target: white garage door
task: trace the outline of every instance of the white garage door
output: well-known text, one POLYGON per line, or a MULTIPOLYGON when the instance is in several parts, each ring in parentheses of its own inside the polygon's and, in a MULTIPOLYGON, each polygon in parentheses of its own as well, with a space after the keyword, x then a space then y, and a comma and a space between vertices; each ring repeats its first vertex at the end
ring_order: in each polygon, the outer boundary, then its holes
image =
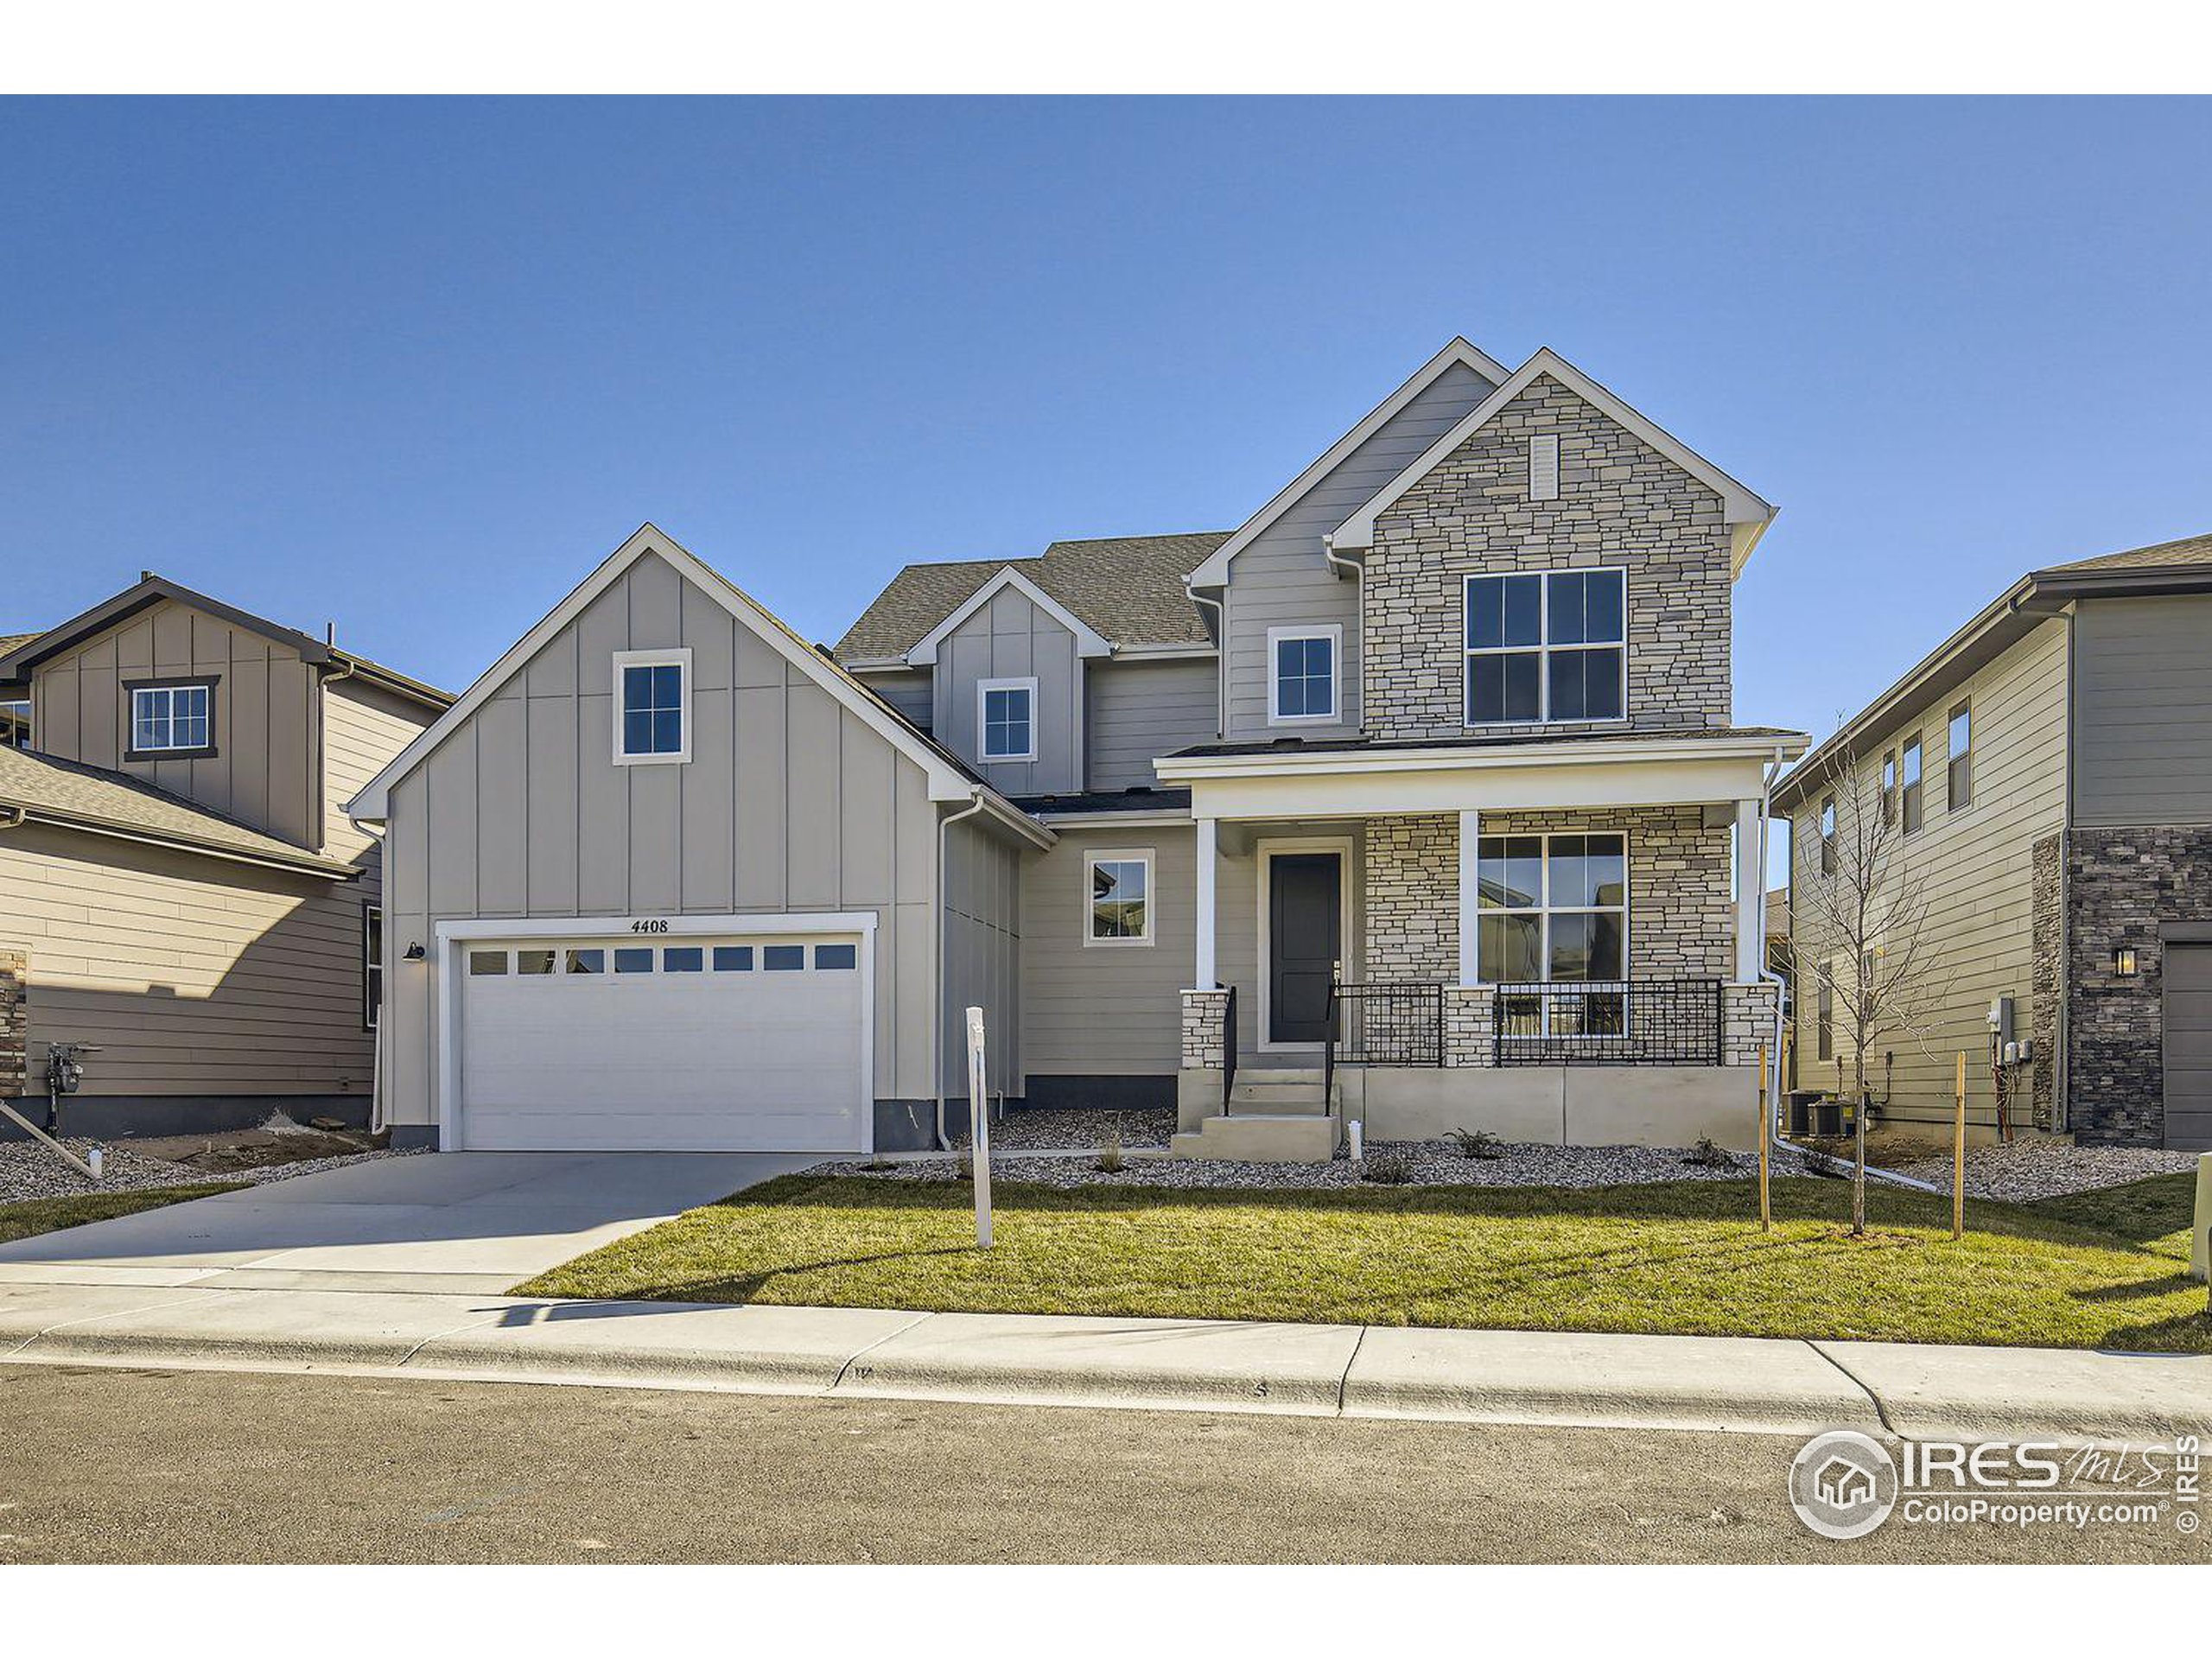
POLYGON ((612 938, 580 933, 571 938, 467 940, 459 944, 457 1019, 460 1107, 454 1144, 468 1150, 850 1151, 866 1147, 864 1063, 867 1008, 862 938, 851 935, 612 938))

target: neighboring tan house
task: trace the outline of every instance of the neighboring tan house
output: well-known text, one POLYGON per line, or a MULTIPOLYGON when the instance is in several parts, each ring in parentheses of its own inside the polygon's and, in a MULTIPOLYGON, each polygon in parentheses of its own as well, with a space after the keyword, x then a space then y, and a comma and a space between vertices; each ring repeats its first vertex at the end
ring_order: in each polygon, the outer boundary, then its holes
POLYGON ((528 634, 352 803, 361 820, 385 828, 393 945, 423 959, 395 967, 386 1040, 387 1112, 402 1138, 454 1147, 709 1147, 846 1151, 917 1147, 964 1129, 961 1009, 985 1009, 993 1094, 1032 1103, 1179 1104, 1189 1154, 1321 1158, 1353 1116, 1377 1140, 1467 1128, 1549 1142, 1749 1141, 1758 1044, 1777 1035, 1773 984, 1763 979, 1762 800, 1802 735, 1732 723, 1731 589, 1774 509, 1548 351, 1511 371, 1455 340, 1235 531, 1057 542, 1037 557, 907 567, 831 652, 809 646, 716 572, 648 524, 528 634))
POLYGON ((65 1128, 90 1135, 167 1134, 238 1127, 276 1111, 365 1120, 371 1097, 373 1002, 379 976, 378 842, 347 819, 342 804, 450 701, 444 694, 334 646, 150 575, 122 594, 49 631, 0 639, 0 703, 16 704, 29 725, 29 745, 0 744, 0 1099, 30 1101, 25 1116, 43 1119, 48 1043, 87 1043, 83 1088, 65 1107, 65 1128))
MULTIPOLYGON (((1968 1055, 1969 1121, 1977 1135, 1993 1132, 2001 1084, 2014 1129, 2071 1133, 2082 1142, 2212 1147, 2212 537, 2201 537, 2040 569, 2023 577, 1809 755, 1777 787, 1775 809, 1792 820, 1793 892, 1815 878, 1845 755, 1856 758, 1864 798, 1897 827, 1889 888, 1921 896, 1933 951, 1912 1030, 1880 1031, 1869 1071, 1893 1122, 1948 1123, 1958 1052, 1968 1055)), ((1798 1076, 1808 1086, 1834 1087, 1850 1045, 1845 1020, 1802 971, 1795 1028, 1798 1076)), ((1790 935, 1801 970, 1833 956, 1803 899, 1794 906, 1790 935)))

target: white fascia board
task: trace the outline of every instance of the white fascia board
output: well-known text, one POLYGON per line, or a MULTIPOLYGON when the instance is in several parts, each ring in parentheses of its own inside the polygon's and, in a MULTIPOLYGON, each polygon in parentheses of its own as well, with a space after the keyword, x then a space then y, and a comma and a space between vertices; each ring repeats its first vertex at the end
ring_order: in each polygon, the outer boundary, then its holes
POLYGON ((1808 734, 1793 733, 1782 735, 1739 735, 1720 740, 1636 736, 1541 744, 1443 746, 1414 749, 1255 751, 1238 754, 1161 757, 1154 766, 1162 781, 1180 784, 1211 779, 1395 773, 1539 767, 1599 766, 1714 758, 1767 761, 1796 757, 1811 743, 1808 734))
POLYGON ((1507 378, 1507 369, 1463 338, 1455 338, 1274 496, 1185 579, 1186 587, 1219 587, 1226 584, 1233 558, 1438 378, 1454 365, 1468 367, 1494 384, 1507 378))
POLYGON ((1040 810, 1037 816, 1047 825, 1056 830, 1122 826, 1135 829, 1153 829, 1190 826, 1193 817, 1187 809, 1149 812, 1111 811, 1058 813, 1040 810))
POLYGON ((1113 661, 1119 662, 1189 660, 1210 660, 1217 657, 1218 652, 1211 645, 1180 644, 1118 645, 1113 655, 1113 661))
POLYGON ((1777 509, 1546 346, 1506 378, 1495 392, 1454 426, 1325 539, 1333 553, 1371 548, 1376 518, 1522 393, 1538 378, 1548 374, 1599 409, 1647 445, 1722 496, 1726 521, 1734 527, 1731 574, 1738 575, 1764 525, 1776 516, 1777 509))
POLYGON ((389 791, 528 664, 537 653, 630 567, 648 552, 657 553, 836 700, 846 709, 925 771, 932 801, 966 800, 975 785, 878 702, 856 680, 802 639, 778 618, 649 522, 617 549, 350 800, 344 809, 355 822, 378 824, 389 819, 389 791))
POLYGON ((1074 637, 1078 657, 1108 656, 1113 649, 1110 643, 1010 565, 989 579, 909 651, 905 660, 912 667, 935 664, 940 645, 950 634, 1006 588, 1012 587, 1051 616, 1074 637))

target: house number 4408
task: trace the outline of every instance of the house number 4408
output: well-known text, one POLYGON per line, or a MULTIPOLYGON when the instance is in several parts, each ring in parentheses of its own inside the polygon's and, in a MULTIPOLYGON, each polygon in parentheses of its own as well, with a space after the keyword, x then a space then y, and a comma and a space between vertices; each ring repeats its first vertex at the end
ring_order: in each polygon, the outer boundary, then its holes
POLYGON ((635 934, 664 934, 669 931, 669 922, 665 919, 641 919, 632 922, 631 930, 635 934))

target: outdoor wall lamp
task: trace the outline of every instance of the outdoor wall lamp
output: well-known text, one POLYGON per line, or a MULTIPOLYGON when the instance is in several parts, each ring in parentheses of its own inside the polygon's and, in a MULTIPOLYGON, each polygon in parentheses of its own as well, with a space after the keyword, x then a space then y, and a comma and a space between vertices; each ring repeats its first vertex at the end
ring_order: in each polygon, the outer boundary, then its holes
POLYGON ((419 962, 426 959, 425 947, 419 942, 412 942, 406 948, 403 959, 410 962, 419 962))
POLYGON ((2139 974, 2139 961, 2136 948, 2126 945, 2114 946, 2113 953, 2113 971, 2117 977, 2133 977, 2139 974))

